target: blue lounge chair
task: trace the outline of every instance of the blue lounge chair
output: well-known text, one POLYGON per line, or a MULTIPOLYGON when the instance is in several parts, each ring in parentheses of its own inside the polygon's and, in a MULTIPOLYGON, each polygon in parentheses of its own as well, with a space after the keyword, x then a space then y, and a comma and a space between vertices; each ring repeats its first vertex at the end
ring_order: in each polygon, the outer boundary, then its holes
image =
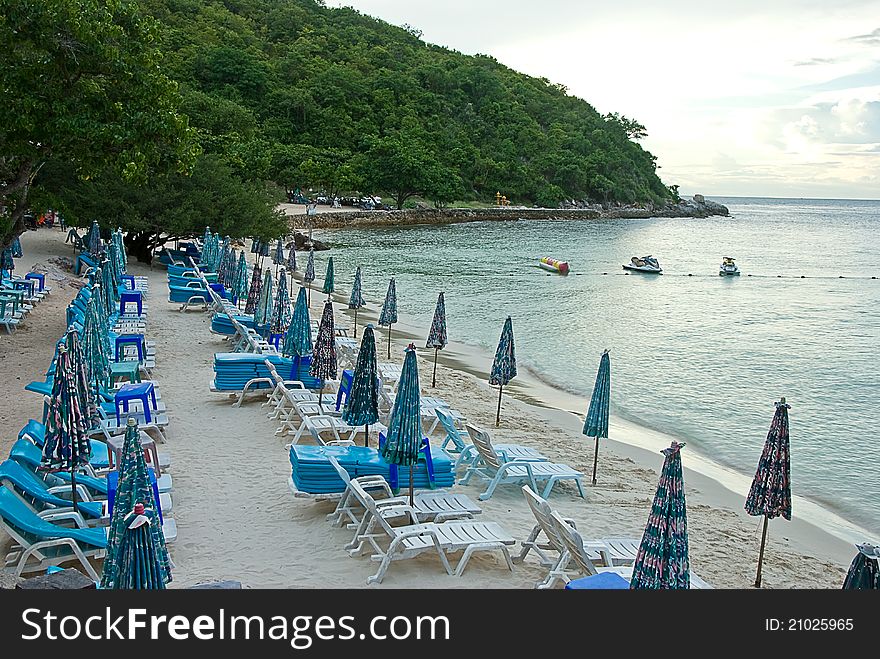
MULTIPOLYGON (((19 439, 28 439, 38 447, 42 448, 45 442, 45 425, 33 419, 29 419, 28 423, 23 427, 18 436, 19 439)), ((95 469, 104 469, 109 468, 109 458, 107 445, 97 440, 90 440, 91 453, 89 462, 95 469)))
MULTIPOLYGON (((14 492, 38 513, 49 510, 58 509, 67 510, 71 509, 72 503, 70 499, 63 498, 58 494, 70 494, 70 485, 65 485, 50 487, 33 473, 13 460, 7 459, 0 466, 0 482, 14 492)), ((104 506, 102 502, 90 501, 80 501, 78 496, 77 506, 84 518, 94 520, 102 519, 104 506)))

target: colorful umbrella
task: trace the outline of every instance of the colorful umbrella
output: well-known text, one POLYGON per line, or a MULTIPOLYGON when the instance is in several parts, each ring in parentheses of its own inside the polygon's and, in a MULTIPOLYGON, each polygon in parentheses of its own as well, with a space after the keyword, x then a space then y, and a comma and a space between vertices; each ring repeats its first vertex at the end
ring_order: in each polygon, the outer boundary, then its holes
POLYGON ((662 451, 665 457, 658 487, 642 540, 634 563, 630 589, 688 589, 690 585, 686 505, 680 451, 684 445, 673 441, 670 447, 662 451))
POLYGON ((397 392, 389 421, 387 438, 380 450, 381 456, 391 464, 410 467, 410 505, 413 505, 413 491, 414 487, 413 466, 417 463, 422 442, 422 434, 420 404, 420 392, 418 370, 414 345, 410 344, 406 350, 405 357, 397 392))
MULTIPOLYGON (((153 487, 140 442, 140 432, 134 418, 129 417, 118 471, 119 476, 108 533, 107 552, 104 562, 101 584, 101 588, 124 588, 132 577, 126 571, 129 566, 125 558, 125 534, 130 524, 125 521, 139 503, 152 511, 158 510, 153 487)), ((171 581, 171 563, 168 554, 162 529, 158 519, 149 525, 159 580, 164 585, 171 581)))
POLYGON ((264 274, 263 283, 261 289, 259 302, 254 313, 254 319, 255 325, 264 325, 268 323, 271 317, 271 312, 273 305, 273 283, 270 270, 267 269, 264 274))
POLYGON ((366 305, 365 304, 362 294, 361 268, 357 267, 348 307, 350 309, 354 309, 354 338, 356 338, 357 332, 357 314, 359 309, 366 305))
POLYGON ((388 326, 388 357, 390 360, 391 352, 391 345, 392 325, 398 321, 396 290, 395 279, 391 277, 381 312, 378 321, 379 326, 388 326))
POLYGON ((334 266, 333 257, 331 256, 328 261, 322 292, 328 295, 328 296, 334 292, 334 266))
POLYGON ((848 571, 842 589, 880 589, 880 566, 877 565, 880 558, 880 547, 867 543, 856 545, 858 551, 848 571))
POLYGON ((255 264, 253 270, 250 286, 245 306, 245 313, 253 315, 255 313, 261 292, 262 284, 262 273, 258 264, 255 264))
POLYGON ((312 348, 311 325, 305 289, 300 286, 291 321, 287 329, 282 346, 282 355, 293 358, 291 379, 295 380, 299 379, 299 364, 302 357, 312 354, 312 348))
POLYGON ((85 367, 81 344, 76 329, 70 328, 56 353, 54 378, 50 400, 47 407, 45 438, 40 469, 51 471, 70 470, 73 507, 77 510, 76 483, 75 478, 77 468, 88 463, 91 450, 88 432, 100 424, 94 394, 85 367))
POLYGON ((145 507, 142 503, 137 503, 135 507, 123 520, 124 529, 117 551, 117 576, 111 589, 152 590, 165 589, 165 572, 158 556, 159 552, 152 532, 159 524, 154 511, 145 507))
POLYGON ((596 476, 599 439, 608 437, 610 396, 610 359, 609 352, 607 348, 602 355, 583 430, 584 435, 595 438, 594 462, 592 484, 596 485, 596 476))
POLYGON ((440 291, 431 326, 427 340, 426 347, 435 349, 435 354, 432 381, 432 387, 436 387, 436 372, 438 351, 444 347, 448 343, 445 306, 444 293, 440 291))
POLYGON ((500 386, 496 416, 496 427, 500 426, 500 411, 503 387, 511 381, 517 374, 514 339, 511 317, 509 315, 505 321, 490 373, 489 383, 500 386))
POLYGON ((284 334, 290 322, 291 315, 289 295, 287 285, 287 279, 285 271, 282 267, 278 277, 277 292, 270 324, 270 332, 273 334, 284 334))
POLYGON ((342 419, 351 426, 365 425, 365 446, 369 446, 369 425, 379 420, 378 407, 378 376, 377 361, 374 332, 371 324, 365 328, 355 367, 351 386, 342 415, 342 419))
POLYGON ((10 246, 12 251, 12 256, 15 258, 19 258, 23 257, 23 253, 22 246, 20 241, 20 237, 16 236, 12 241, 10 246))
POLYGON ((310 307, 310 296, 311 284, 315 279, 314 256, 314 250, 310 249, 306 268, 303 279, 308 288, 308 303, 310 307))
POLYGON ((332 302, 328 299, 325 303, 323 312, 316 339, 309 373, 313 377, 321 381, 321 394, 318 401, 320 406, 323 394, 324 380, 335 380, 338 374, 332 302))
POLYGON ((776 408, 752 485, 744 506, 749 515, 755 516, 764 515, 762 536, 755 585, 756 589, 761 587, 761 573, 769 519, 779 516, 791 521, 790 460, 789 424, 788 411, 791 406, 783 398, 775 404, 776 408))

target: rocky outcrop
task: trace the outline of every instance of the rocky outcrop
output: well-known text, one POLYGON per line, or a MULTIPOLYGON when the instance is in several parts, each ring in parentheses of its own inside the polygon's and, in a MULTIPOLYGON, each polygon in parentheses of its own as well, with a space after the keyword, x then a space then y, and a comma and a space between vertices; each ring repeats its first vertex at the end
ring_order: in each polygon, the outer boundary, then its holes
POLYGON ((325 251, 331 249, 328 245, 317 239, 312 239, 310 244, 309 237, 299 232, 294 232, 294 240, 286 244, 285 247, 289 250, 292 246, 297 251, 309 251, 310 249, 314 249, 314 251, 325 251))

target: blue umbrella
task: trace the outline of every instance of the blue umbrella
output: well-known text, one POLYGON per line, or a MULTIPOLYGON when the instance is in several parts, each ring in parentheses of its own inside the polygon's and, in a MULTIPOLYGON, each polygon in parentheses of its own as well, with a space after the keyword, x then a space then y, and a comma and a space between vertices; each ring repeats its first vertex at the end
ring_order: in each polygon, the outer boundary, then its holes
POLYGON ((410 344, 406 351, 397 393, 390 417, 387 438, 379 453, 388 463, 410 467, 410 505, 413 505, 413 491, 414 487, 413 466, 417 463, 422 442, 422 434, 420 404, 420 391, 417 362, 414 345, 410 344))
POLYGON ((93 220, 87 238, 86 243, 89 252, 93 257, 97 258, 101 250, 100 230, 97 221, 93 220))
POLYGON ((291 321, 287 329, 282 346, 282 354, 293 359, 291 379, 299 379, 299 364, 302 357, 312 354, 311 322, 304 287, 300 287, 294 309, 291 321))
POLYGON ((309 373, 312 377, 321 381, 321 392, 318 405, 322 407, 324 381, 336 379, 338 371, 332 303, 328 298, 325 304, 315 344, 309 373))
POLYGON ((290 307, 290 302, 287 285, 287 278, 283 267, 278 275, 277 291, 275 301, 275 305, 272 313, 270 325, 270 332, 273 334, 283 334, 289 325, 291 312, 290 307))
POLYGON ((517 374, 514 339, 511 319, 509 315, 505 321, 490 373, 489 383, 499 385, 499 393, 495 427, 500 426, 500 411, 503 387, 511 381, 517 374))
POLYGON ((780 516, 787 520, 791 520, 790 461, 790 450, 788 410, 791 406, 783 398, 775 404, 776 408, 751 488, 745 503, 745 510, 752 516, 764 515, 761 545, 755 584, 756 589, 761 587, 761 573, 769 519, 780 516))
POLYGON ((608 437, 610 396, 610 362, 609 351, 607 348, 602 355, 592 395, 583 430, 584 435, 595 438, 594 462, 592 484, 596 485, 596 476, 599 439, 608 437))
POLYGON ((353 334, 355 339, 357 334, 357 314, 359 309, 365 306, 362 291, 361 268, 357 267, 348 307, 350 309, 354 309, 354 330, 353 334))
POLYGON ((23 251, 22 246, 20 241, 20 237, 16 236, 12 241, 11 245, 12 257, 19 258, 23 257, 23 251))
POLYGON ((233 289, 235 299, 237 305, 243 300, 246 302, 249 289, 247 264, 244 250, 242 250, 239 257, 233 289))
POLYGON ((255 254, 259 254, 260 248, 260 240, 257 238, 252 238, 252 242, 250 251, 255 254))
POLYGON ((308 303, 310 307, 310 296, 311 284, 315 279, 314 254, 314 250, 310 249, 306 268, 303 279, 304 283, 307 285, 308 291, 308 303))
POLYGON ((438 351, 444 347, 448 343, 446 320, 444 293, 440 291, 430 330, 427 338, 426 347, 435 349, 435 354, 432 381, 432 387, 436 387, 436 372, 438 351))
POLYGON ((328 298, 335 290, 334 273, 334 266, 333 257, 331 256, 328 261, 324 279, 324 283, 322 292, 327 294, 328 298))
POLYGON ((351 426, 365 425, 365 446, 369 446, 369 425, 379 420, 378 407, 378 374, 375 341, 372 325, 368 325, 364 331, 354 371, 351 387, 342 415, 342 419, 351 426))
POLYGON ((284 258, 283 243, 281 238, 277 238, 276 247, 272 258, 273 262, 276 266, 284 264, 285 259, 284 258))
POLYGON ((263 283, 261 288, 259 301, 254 312, 254 319, 255 325, 260 326, 267 324, 271 317, 271 311, 273 307, 273 284, 271 272, 268 268, 264 275, 263 283))
POLYGON ((662 451, 665 457, 660 479, 646 527, 634 564, 630 589, 690 589, 689 558, 686 506, 680 451, 684 445, 673 441, 670 447, 662 451))
POLYGON ((395 279, 391 277, 381 312, 378 321, 379 326, 388 326, 388 351, 387 355, 390 360, 391 354, 391 347, 392 325, 398 321, 398 316, 395 279))
POLYGON ((858 553, 852 562, 845 579, 842 589, 880 589, 880 566, 877 565, 880 558, 880 547, 867 543, 856 545, 858 553))

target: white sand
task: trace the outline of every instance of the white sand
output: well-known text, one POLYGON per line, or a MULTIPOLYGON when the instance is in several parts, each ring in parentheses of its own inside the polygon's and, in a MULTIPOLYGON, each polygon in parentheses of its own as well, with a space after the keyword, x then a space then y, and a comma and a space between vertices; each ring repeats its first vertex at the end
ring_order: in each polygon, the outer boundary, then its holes
MULTIPOLYGON (((210 314, 192 310, 182 313, 167 300, 166 272, 129 261, 129 272, 151 276, 149 336, 158 342, 156 377, 169 410, 168 444, 161 448, 172 455, 174 512, 180 537, 171 547, 175 566, 173 588, 209 580, 234 579, 249 587, 363 587, 377 565, 366 557, 352 558, 341 548, 352 535, 347 530, 331 528, 324 518, 334 505, 293 498, 286 487, 290 469, 284 438, 274 437, 275 424, 260 409, 261 395, 255 395, 240 409, 232 408, 228 395, 209 392, 213 354, 228 349, 225 340, 210 333, 210 314)), ((578 420, 572 415, 535 406, 504 396, 501 429, 493 429, 496 392, 472 375, 440 365, 437 390, 429 389, 432 352, 421 350, 420 369, 424 391, 443 397, 475 423, 490 429, 494 440, 534 446, 556 461, 565 462, 589 474, 592 468, 592 441, 581 435, 578 420)), ((570 483, 558 484, 549 501, 565 516, 574 518, 584 537, 621 536, 640 538, 657 484, 662 455, 611 440, 602 443, 598 486, 588 486, 585 501, 570 483)), ((742 513, 742 497, 694 471, 685 469, 692 569, 717 588, 746 588, 753 584, 759 540, 759 521, 742 513)), ((772 521, 764 567, 765 588, 808 587, 839 588, 854 552, 852 546, 804 522, 772 521)), ((4 402, 12 397, 13 414, 4 403, 0 420, 6 445, 29 415, 39 414, 38 396, 20 392, 20 387, 46 371, 53 341, 63 332, 63 304, 58 309, 38 308, 39 316, 53 316, 51 329, 18 334, 14 355, 25 351, 28 357, 10 357, 5 336, 0 342, 0 380, 4 402)), ((426 588, 529 588, 545 574, 532 555, 510 573, 497 553, 473 558, 462 579, 445 575, 435 555, 394 563, 380 587, 426 588)), ((534 521, 516 486, 503 486, 483 505, 482 519, 497 521, 517 539, 525 539, 534 521)), ((59 249, 56 231, 25 235, 25 251, 59 249)), ((408 338, 406 328, 395 327, 392 357, 400 362, 408 338)), ((350 327, 349 313, 338 296, 336 323, 350 327)), ((475 498, 484 490, 478 483, 454 488, 475 498)), ((376 310, 372 305, 359 314, 359 324, 375 320, 376 310)), ((317 318, 324 296, 315 288, 312 317, 317 318)), ((384 355, 386 332, 377 329, 379 355, 384 355)), ((634 431, 614 422, 612 438, 634 431)), ((687 467, 690 458, 685 447, 682 460, 687 467)), ((452 351, 442 357, 453 364, 452 351)))

